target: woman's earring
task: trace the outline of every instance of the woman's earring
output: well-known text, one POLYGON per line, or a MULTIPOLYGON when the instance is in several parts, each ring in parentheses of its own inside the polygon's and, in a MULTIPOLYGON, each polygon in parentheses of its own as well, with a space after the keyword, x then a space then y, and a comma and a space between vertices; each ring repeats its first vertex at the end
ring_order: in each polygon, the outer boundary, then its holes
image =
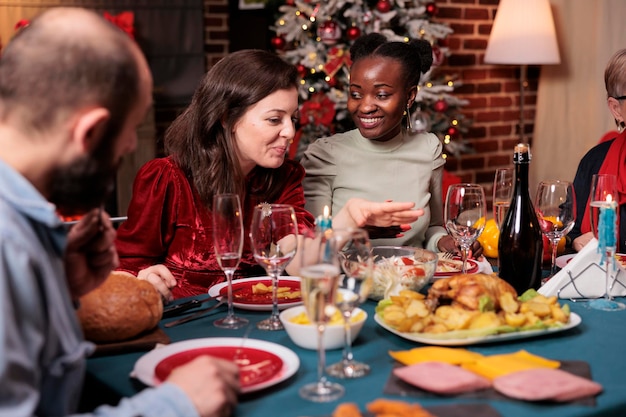
POLYGON ((626 129, 626 123, 622 120, 617 123, 617 129, 620 134, 626 129))
POLYGON ((412 129, 411 118, 410 109, 408 105, 407 105, 405 113, 406 117, 406 126, 407 130, 411 130, 412 129))

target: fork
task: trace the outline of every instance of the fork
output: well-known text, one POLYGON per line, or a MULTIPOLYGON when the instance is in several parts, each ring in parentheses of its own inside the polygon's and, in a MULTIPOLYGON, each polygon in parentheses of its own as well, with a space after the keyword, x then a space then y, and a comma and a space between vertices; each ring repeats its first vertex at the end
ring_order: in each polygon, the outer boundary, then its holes
POLYGON ((442 259, 452 259, 456 256, 456 252, 452 251, 445 251, 447 252, 443 252, 441 256, 442 259))

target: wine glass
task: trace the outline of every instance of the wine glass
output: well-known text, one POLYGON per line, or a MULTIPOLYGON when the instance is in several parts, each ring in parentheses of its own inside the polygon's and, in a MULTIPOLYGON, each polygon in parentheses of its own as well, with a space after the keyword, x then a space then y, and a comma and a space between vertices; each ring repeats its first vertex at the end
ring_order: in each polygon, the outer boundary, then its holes
POLYGON ((373 260, 371 246, 367 231, 355 228, 356 229, 333 229, 333 233, 342 246, 339 250, 339 260, 344 274, 340 279, 336 305, 343 315, 345 342, 342 359, 326 368, 326 372, 332 376, 342 378, 355 378, 367 375, 371 369, 368 365, 354 360, 351 347, 352 343, 351 324, 354 309, 368 297, 372 284, 373 260))
POLYGON ((611 285, 612 276, 611 269, 614 273, 616 269, 615 261, 616 239, 618 225, 617 216, 617 204, 616 199, 618 195, 617 188, 617 177, 614 175, 598 174, 594 174, 592 178, 592 184, 590 198, 590 215, 593 233, 598 241, 598 248, 603 255, 603 262, 606 270, 605 277, 605 292, 603 298, 590 301, 589 307, 600 310, 609 311, 613 311, 626 309, 626 305, 612 299, 611 293, 612 283, 611 285))
POLYGON ((214 321, 214 325, 221 328, 236 329, 247 325, 248 319, 234 315, 232 288, 232 282, 234 273, 240 261, 243 246, 244 232, 241 206, 239 196, 235 194, 220 194, 214 196, 212 216, 214 250, 218 263, 226 275, 228 286, 228 312, 226 317, 214 321))
POLYGON ((295 255, 297 247, 297 236, 298 230, 295 212, 292 206, 284 204, 273 204, 263 203, 255 206, 252 220, 250 236, 253 253, 257 262, 264 267, 267 273, 272 279, 272 312, 269 318, 257 323, 257 327, 262 330, 282 330, 283 326, 279 318, 278 301, 277 293, 280 275, 295 255))
POLYGON ((558 244, 562 237, 568 234, 574 225, 576 217, 576 209, 575 194, 572 182, 554 180, 542 181, 538 186, 535 201, 535 209, 542 233, 549 240, 551 247, 551 263, 550 276, 545 279, 544 282, 556 273, 556 261, 558 244))
POLYGON ((336 311, 335 303, 340 273, 339 257, 337 251, 340 244, 338 237, 331 229, 318 229, 314 239, 307 239, 300 254, 301 266, 300 271, 302 296, 306 313, 310 321, 316 325, 318 336, 317 353, 318 351, 317 381, 307 384, 300 388, 299 393, 302 398, 317 402, 326 402, 342 397, 345 391, 341 385, 327 380, 324 375, 325 361, 325 353, 323 343, 323 338, 326 325, 336 311))
POLYGON ((445 205, 444 214, 444 220, 447 231, 454 239, 456 243, 460 246, 462 255, 462 272, 466 274, 467 268, 467 260, 472 243, 478 238, 484 228, 486 222, 485 215, 485 197, 483 187, 476 184, 453 184, 448 189, 445 205))
POLYGON ((514 171, 513 168, 498 168, 495 173, 493 188, 493 198, 492 202, 493 206, 493 214, 498 228, 500 228, 511 202, 513 190, 514 171))

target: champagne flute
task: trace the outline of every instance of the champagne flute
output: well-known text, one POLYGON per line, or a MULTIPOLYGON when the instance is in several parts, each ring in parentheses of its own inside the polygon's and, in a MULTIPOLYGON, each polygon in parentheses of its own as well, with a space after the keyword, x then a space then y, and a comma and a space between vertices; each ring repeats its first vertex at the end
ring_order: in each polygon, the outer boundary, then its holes
POLYGON ((493 214, 498 228, 500 228, 511 202, 513 190, 514 169, 509 167, 510 168, 499 168, 495 171, 493 190, 493 198, 492 202, 493 206, 493 214))
POLYGON ((277 293, 280 275, 295 255, 297 247, 297 236, 298 230, 295 212, 292 206, 283 204, 273 204, 263 203, 255 206, 252 220, 250 236, 253 253, 257 262, 264 267, 267 273, 272 279, 272 312, 269 318, 257 323, 257 327, 262 330, 282 330, 283 326, 279 318, 278 299, 277 293))
POLYGON ((326 325, 336 310, 335 304, 340 272, 339 260, 337 252, 339 242, 331 229, 317 231, 314 239, 308 239, 300 253, 301 267, 300 271, 302 296, 308 319, 317 326, 318 339, 317 352, 318 352, 317 381, 300 387, 299 393, 302 398, 316 402, 329 402, 341 397, 345 391, 341 385, 327 380, 324 375, 325 361, 325 353, 323 343, 323 338, 326 325))
POLYGON ((462 273, 466 273, 467 269, 467 260, 472 243, 478 238, 484 228, 486 222, 485 215, 485 197, 483 187, 476 184, 453 184, 448 188, 448 192, 446 197, 444 213, 444 220, 447 231, 454 239, 456 243, 460 246, 462 255, 462 273))
POLYGON ((609 311, 613 311, 626 309, 626 305, 614 300, 611 295, 612 283, 611 285, 612 277, 611 269, 614 273, 616 269, 615 261, 616 239, 618 225, 617 214, 617 204, 616 199, 618 195, 617 188, 617 177, 614 175, 596 174, 592 178, 592 185, 590 197, 590 215, 593 233, 598 241, 598 249, 603 253, 603 262, 606 270, 605 277, 605 290, 604 297, 589 302, 589 307, 600 310, 609 311))
POLYGON ((367 375, 370 370, 369 365, 354 360, 352 350, 351 322, 354 309, 367 298, 372 285, 373 258, 368 233, 363 229, 333 229, 333 233, 342 246, 339 251, 339 260, 344 274, 339 283, 339 291, 337 296, 336 305, 343 315, 345 343, 342 358, 339 362, 329 366, 325 371, 332 376, 342 378, 355 378, 367 375))
POLYGON ((226 275, 228 286, 228 312, 226 317, 213 321, 216 327, 231 329, 236 329, 247 325, 248 321, 247 319, 235 315, 233 307, 232 282, 234 273, 240 261, 243 247, 244 232, 241 206, 239 196, 235 194, 220 194, 214 196, 212 215, 214 251, 219 265, 226 275))
POLYGON ((572 182, 554 180, 541 181, 538 187, 535 200, 535 209, 542 233, 549 240, 551 247, 551 263, 550 276, 544 279, 544 283, 556 273, 556 261, 558 244, 562 237, 566 236, 574 226, 576 215, 576 209, 575 194, 572 182))

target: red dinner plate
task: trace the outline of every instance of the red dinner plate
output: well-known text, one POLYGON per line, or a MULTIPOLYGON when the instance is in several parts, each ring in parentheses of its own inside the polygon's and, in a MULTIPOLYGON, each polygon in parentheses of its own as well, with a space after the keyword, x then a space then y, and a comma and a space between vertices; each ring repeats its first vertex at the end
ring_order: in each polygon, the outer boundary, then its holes
MULTIPOLYGON (((479 266, 478 264, 475 260, 469 259, 467 261, 467 272, 468 274, 472 274, 478 272, 479 266)), ((462 273, 461 272, 461 267, 459 264, 459 270, 455 271, 438 272, 436 271, 434 275, 436 277, 446 277, 458 274, 462 273)), ((460 258, 455 257, 454 260, 459 260, 460 262, 460 258)))
POLYGON ((175 368, 184 364, 201 355, 207 355, 226 359, 238 363, 240 370, 241 392, 246 393, 257 391, 277 384, 291 377, 297 372, 300 362, 298 356, 291 350, 279 344, 256 339, 228 338, 211 337, 209 338, 191 339, 166 345, 147 352, 136 361, 131 375, 148 386, 156 386, 163 382, 175 368))
POLYGON ((160 361, 155 368, 155 376, 159 382, 166 380, 172 370, 202 355, 206 355, 220 358, 235 362, 239 365, 241 388, 248 388, 260 384, 273 378, 281 369, 283 365, 283 361, 277 356, 270 352, 253 348, 230 346, 217 346, 213 347, 205 347, 188 350, 174 354, 160 361))
MULTIPOLYGON (((262 277, 246 278, 233 281, 233 305, 238 308, 250 310, 263 310, 270 311, 272 307, 272 296, 271 292, 260 294, 254 294, 252 288, 255 284, 262 283, 266 286, 271 288, 272 282, 270 277, 266 276, 262 277)), ((300 281, 299 277, 285 276, 279 278, 279 288, 289 288, 288 292, 300 291, 300 281)), ((280 310, 302 304, 302 298, 299 296, 294 298, 278 298, 278 305, 280 310)), ((209 289, 209 295, 214 296, 227 297, 228 288, 226 283, 221 283, 215 285, 209 289)))

